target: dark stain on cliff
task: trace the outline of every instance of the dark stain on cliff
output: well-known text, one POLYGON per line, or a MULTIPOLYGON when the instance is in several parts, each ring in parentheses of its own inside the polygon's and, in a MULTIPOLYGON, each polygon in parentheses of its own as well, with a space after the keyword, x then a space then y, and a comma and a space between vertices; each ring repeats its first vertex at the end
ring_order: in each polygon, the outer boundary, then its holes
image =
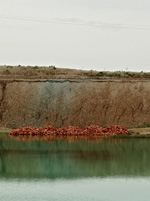
POLYGON ((1 90, 0 103, 0 121, 2 121, 3 113, 5 110, 4 98, 5 96, 6 82, 0 81, 1 90))

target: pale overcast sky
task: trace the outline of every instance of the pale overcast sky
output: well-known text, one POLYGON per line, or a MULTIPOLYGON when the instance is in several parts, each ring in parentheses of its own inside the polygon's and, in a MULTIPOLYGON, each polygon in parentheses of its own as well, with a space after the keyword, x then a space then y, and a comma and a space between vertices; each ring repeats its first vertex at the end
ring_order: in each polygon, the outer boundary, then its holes
POLYGON ((141 71, 150 71, 150 0, 0 0, 0 65, 6 64, 9 65, 47 65, 45 66, 53 65, 61 67, 84 69, 107 70, 115 71, 118 70, 141 71))

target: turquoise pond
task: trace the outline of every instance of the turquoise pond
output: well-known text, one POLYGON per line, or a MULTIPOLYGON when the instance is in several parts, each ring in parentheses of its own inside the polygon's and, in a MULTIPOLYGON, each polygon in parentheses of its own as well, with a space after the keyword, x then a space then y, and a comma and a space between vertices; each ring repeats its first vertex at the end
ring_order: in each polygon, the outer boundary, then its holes
POLYGON ((150 139, 113 138, 101 139, 92 139, 88 140, 80 139, 61 139, 52 140, 44 138, 39 140, 35 138, 26 139, 9 137, 8 135, 0 135, 0 201, 47 201, 51 200, 58 201, 63 201, 67 200, 72 201, 140 201, 150 201, 150 139))

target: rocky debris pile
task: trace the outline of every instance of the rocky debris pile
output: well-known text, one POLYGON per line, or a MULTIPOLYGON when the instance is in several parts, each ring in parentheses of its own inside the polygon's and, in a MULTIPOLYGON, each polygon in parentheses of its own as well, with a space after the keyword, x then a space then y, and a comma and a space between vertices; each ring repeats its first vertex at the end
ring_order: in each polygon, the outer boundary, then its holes
POLYGON ((106 129, 99 126, 90 126, 86 127, 83 131, 83 135, 88 135, 89 136, 93 135, 96 136, 94 135, 104 136, 105 135, 105 131, 103 130, 106 129))
POLYGON ((45 127, 37 128, 38 135, 56 135, 56 134, 58 130, 58 129, 52 126, 47 126, 49 127, 45 127))
POLYGON ((38 129, 39 128, 33 127, 24 127, 17 129, 13 130, 8 134, 12 135, 38 135, 39 134, 38 129))
POLYGON ((83 129, 78 127, 72 126, 70 126, 63 128, 58 129, 52 126, 38 128, 32 127, 24 127, 17 129, 13 130, 8 134, 13 135, 43 135, 41 136, 47 135, 56 136, 54 135, 65 136, 108 136, 113 135, 128 134, 132 132, 122 126, 119 126, 115 125, 113 126, 112 126, 105 128, 98 126, 89 126, 83 129))
POLYGON ((113 135, 128 134, 132 132, 130 131, 124 127, 123 126, 119 126, 113 125, 115 126, 111 126, 104 129, 104 132, 106 132, 106 134, 113 135))
POLYGON ((69 126, 67 127, 58 129, 57 133, 55 134, 60 135, 83 135, 83 129, 82 129, 78 127, 73 126, 69 126))

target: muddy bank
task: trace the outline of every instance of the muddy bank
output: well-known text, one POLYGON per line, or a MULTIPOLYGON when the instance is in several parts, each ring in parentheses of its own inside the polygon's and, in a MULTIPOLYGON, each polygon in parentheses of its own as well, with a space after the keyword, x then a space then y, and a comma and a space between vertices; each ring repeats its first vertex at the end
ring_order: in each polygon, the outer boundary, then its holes
POLYGON ((121 125, 127 127, 145 126, 150 124, 150 80, 141 79, 135 80, 113 79, 99 79, 27 79, 0 79, 0 127, 15 128, 26 126, 36 126, 38 127, 51 125, 58 128, 68 126, 74 126, 85 127, 91 125, 107 126, 114 125, 121 125))

